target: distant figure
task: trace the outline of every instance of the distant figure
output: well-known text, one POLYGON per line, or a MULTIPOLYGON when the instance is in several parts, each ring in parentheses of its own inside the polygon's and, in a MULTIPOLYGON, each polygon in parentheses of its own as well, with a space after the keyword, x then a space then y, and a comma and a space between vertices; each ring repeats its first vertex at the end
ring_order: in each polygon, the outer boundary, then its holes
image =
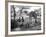
POLYGON ((22 22, 24 22, 24 18, 22 16, 22 22))
POLYGON ((19 19, 16 21, 21 22, 20 16, 19 19))

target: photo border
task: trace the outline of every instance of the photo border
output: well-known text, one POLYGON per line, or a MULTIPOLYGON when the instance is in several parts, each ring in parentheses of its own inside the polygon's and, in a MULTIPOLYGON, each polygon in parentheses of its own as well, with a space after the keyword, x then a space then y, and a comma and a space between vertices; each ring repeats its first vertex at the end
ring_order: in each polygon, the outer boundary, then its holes
POLYGON ((43 29, 43 33, 39 33, 31 34, 18 34, 14 36, 19 36, 30 35, 36 35, 45 34, 45 3, 37 2, 30 2, 18 1, 5 1, 5 31, 6 35, 5 33, 6 37, 8 34, 8 2, 10 2, 15 3, 13 2, 18 3, 23 3, 34 4, 42 4, 43 6, 43 26, 44 24, 43 29))

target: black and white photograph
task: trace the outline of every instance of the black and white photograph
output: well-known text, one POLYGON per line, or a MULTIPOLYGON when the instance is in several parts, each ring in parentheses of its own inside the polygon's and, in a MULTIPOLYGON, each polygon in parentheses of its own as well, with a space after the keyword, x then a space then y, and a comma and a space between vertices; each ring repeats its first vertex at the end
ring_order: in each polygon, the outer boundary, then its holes
POLYGON ((43 5, 41 4, 33 4, 29 3, 31 4, 21 3, 10 3, 12 2, 8 3, 8 33, 11 34, 27 34, 32 33, 30 34, 35 33, 39 33, 43 32, 43 5))
POLYGON ((34 30, 41 30, 41 8, 39 7, 35 7, 31 6, 33 7, 29 6, 21 6, 11 5, 11 31, 21 31, 34 30))

